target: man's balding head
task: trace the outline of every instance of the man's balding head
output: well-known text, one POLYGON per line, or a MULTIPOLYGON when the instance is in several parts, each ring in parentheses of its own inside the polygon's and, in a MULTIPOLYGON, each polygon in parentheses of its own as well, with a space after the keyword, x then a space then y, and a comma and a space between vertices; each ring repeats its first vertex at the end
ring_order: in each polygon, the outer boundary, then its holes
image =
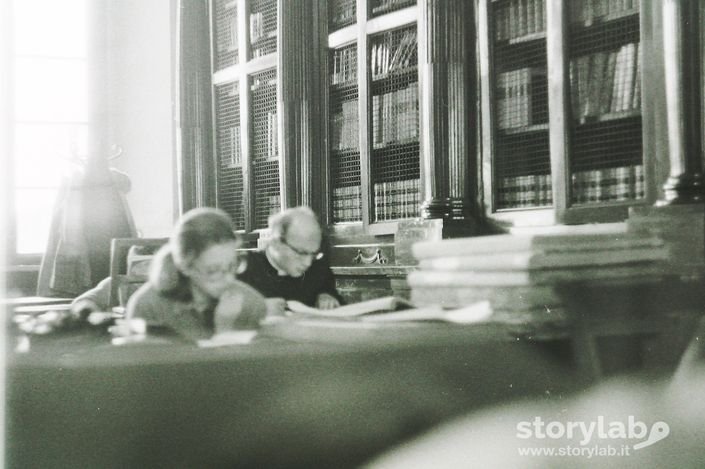
POLYGON ((320 250, 322 238, 322 231, 316 215, 309 207, 300 206, 287 209, 269 218, 269 226, 272 236, 272 241, 268 248, 269 255, 276 263, 278 267, 293 277, 300 277, 308 269, 320 250))
POLYGON ((321 230, 320 225, 315 214, 309 207, 302 206, 290 208, 269 217, 269 227, 274 238, 283 238, 288 239, 287 237, 291 235, 297 236, 301 235, 318 239, 318 243, 320 246, 321 230))

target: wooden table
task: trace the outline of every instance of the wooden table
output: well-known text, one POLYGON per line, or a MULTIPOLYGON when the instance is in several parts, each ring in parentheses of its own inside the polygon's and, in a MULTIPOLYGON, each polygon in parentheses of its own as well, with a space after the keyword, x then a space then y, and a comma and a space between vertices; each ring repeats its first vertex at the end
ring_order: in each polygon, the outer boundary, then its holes
POLYGON ((90 328, 33 339, 29 354, 9 354, 7 373, 7 465, 14 467, 355 467, 381 451, 448 419, 488 405, 526 397, 560 398, 583 387, 584 381, 535 343, 511 342, 473 329, 447 325, 385 327, 370 334, 349 329, 338 336, 296 322, 263 329, 251 345, 199 350, 195 345, 174 341, 112 346, 106 333, 90 328))

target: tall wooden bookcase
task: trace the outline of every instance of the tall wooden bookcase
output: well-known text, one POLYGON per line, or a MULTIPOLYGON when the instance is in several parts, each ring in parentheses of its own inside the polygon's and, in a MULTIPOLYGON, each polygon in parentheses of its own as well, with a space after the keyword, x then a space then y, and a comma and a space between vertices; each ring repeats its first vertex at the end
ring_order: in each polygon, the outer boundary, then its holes
POLYGON ((269 216, 285 207, 300 204, 316 205, 314 192, 319 192, 323 182, 323 167, 314 160, 320 152, 318 142, 324 140, 325 133, 318 130, 324 117, 319 110, 322 104, 319 66, 321 53, 315 25, 320 15, 317 2, 300 2, 293 0, 210 0, 209 5, 210 19, 214 165, 216 169, 215 188, 217 205, 231 214, 238 229, 248 232, 266 228, 269 216))
POLYGON ((629 207, 649 202, 645 168, 644 135, 642 121, 642 96, 648 92, 642 85, 642 24, 644 20, 639 0, 597 0, 566 2, 558 0, 479 0, 479 12, 482 88, 483 181, 487 212, 493 217, 523 224, 531 221, 540 224, 625 220, 629 207))
POLYGON ((213 119, 215 150, 217 204, 232 216, 237 229, 249 231, 266 227, 267 217, 281 208, 279 122, 277 57, 278 47, 278 6, 276 0, 258 0, 249 2, 238 0, 213 0, 211 4, 213 91, 213 119))
POLYGON ((426 0, 328 0, 326 4, 328 51, 328 156, 330 200, 329 221, 335 227, 357 226, 367 233, 382 235, 395 233, 402 221, 416 219, 422 215, 455 220, 466 220, 473 208, 474 154, 474 138, 468 111, 471 107, 474 85, 473 8, 469 2, 426 0))
POLYGON ((229 211, 243 231, 262 229, 270 212, 299 203, 312 205, 332 228, 379 235, 396 234, 400 221, 439 217, 472 227, 485 216, 508 225, 548 225, 625 220, 631 206, 652 205, 661 195, 669 164, 664 162, 668 136, 658 122, 665 108, 662 31, 659 12, 665 0, 653 3, 640 0, 388 0, 211 0, 213 127, 218 205, 229 211))
POLYGON ((418 216, 420 201, 419 90, 418 55, 418 8, 414 0, 359 2, 338 0, 329 2, 329 72, 330 80, 329 149, 331 184, 332 219, 334 223, 356 222, 377 223, 418 216))
POLYGON ((424 213, 462 220, 468 213, 473 197, 471 189, 473 148, 467 109, 473 95, 472 8, 460 0, 321 0, 300 3, 293 0, 211 0, 210 7, 213 147, 217 204, 232 215, 238 228, 249 232, 266 227, 267 216, 283 207, 302 203, 314 206, 326 224, 379 235, 394 235, 399 221, 417 218, 424 213))

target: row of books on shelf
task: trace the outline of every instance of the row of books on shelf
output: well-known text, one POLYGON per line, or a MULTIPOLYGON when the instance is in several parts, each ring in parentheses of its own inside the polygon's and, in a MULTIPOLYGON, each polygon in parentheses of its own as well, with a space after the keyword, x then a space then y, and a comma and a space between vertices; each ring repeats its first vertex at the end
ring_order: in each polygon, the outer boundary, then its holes
POLYGON ((403 7, 409 5, 415 4, 417 0, 377 0, 372 7, 372 13, 377 14, 403 7))
POLYGON ((581 171, 572 174, 572 202, 577 203, 584 203, 618 201, 630 200, 643 198, 645 194, 644 172, 643 165, 632 165, 619 167, 581 171))
POLYGON ((335 221, 355 221, 361 219, 361 189, 359 185, 354 186, 340 187, 334 188, 333 203, 333 216, 335 221))
POLYGON ((265 56, 270 54, 276 52, 276 42, 268 42, 266 43, 261 43, 261 45, 257 47, 252 47, 251 54, 252 58, 256 58, 265 56))
POLYGON ((411 83, 408 87, 396 90, 391 92, 373 96, 373 104, 372 108, 373 118, 373 148, 380 148, 390 143, 413 140, 419 140, 419 122, 418 89, 417 83, 411 83))
POLYGON ((348 2, 336 2, 335 6, 329 10, 331 17, 331 21, 333 25, 346 24, 355 21, 356 15, 356 1, 350 1, 348 2))
POLYGON ((528 67, 500 73, 498 77, 497 88, 497 120, 499 129, 507 129, 532 125, 533 87, 532 82, 538 79, 545 79, 545 70, 540 68, 528 67))
POLYGON ((227 166, 240 166, 242 162, 242 156, 240 142, 240 125, 228 128, 229 151, 227 155, 227 166))
POLYGON ((342 101, 342 111, 332 114, 331 136, 330 134, 331 143, 330 148, 334 150, 342 150, 359 148, 359 131, 358 104, 358 100, 342 101))
POLYGON ((232 15, 229 19, 227 26, 227 34, 223 35, 225 42, 221 44, 221 48, 226 51, 232 51, 238 49, 238 36, 237 19, 237 15, 232 15))
POLYGON ((266 203, 264 212, 269 216, 273 215, 281 211, 281 197, 278 193, 274 195, 268 195, 266 199, 266 203))
POLYGON ((331 77, 331 84, 337 84, 355 81, 357 77, 357 53, 355 48, 349 47, 335 50, 333 54, 333 73, 331 77))
POLYGON ((497 192, 497 198, 498 206, 502 208, 512 207, 513 208, 518 208, 544 206, 552 204, 552 186, 550 174, 540 174, 536 175, 528 175, 509 177, 504 177, 499 180, 499 186, 497 192))
MULTIPOLYGON (((250 86, 250 91, 254 93, 254 92, 258 92, 259 96, 262 96, 270 93, 274 94, 276 89, 277 83, 277 79, 270 74, 263 74, 259 76, 253 76, 250 86), (268 87, 271 90, 267 90, 268 87)), ((238 85, 234 84, 230 96, 237 96, 239 91, 238 85)))
POLYGON ((586 26, 590 26, 597 21, 637 13, 639 10, 639 0, 589 0, 585 1, 571 2, 571 6, 570 19, 571 23, 577 23, 586 26))
POLYGON ((263 12, 254 12, 249 15, 249 23, 250 41, 254 43, 267 37, 268 33, 266 30, 265 25, 264 16, 263 12))
POLYGON ((497 9, 495 16, 495 36, 498 41, 509 40, 513 40, 545 31, 546 17, 545 0, 509 0, 506 6, 497 9))
POLYGON ((405 30, 401 41, 395 46, 393 43, 391 34, 385 35, 383 41, 374 43, 371 49, 370 66, 371 74, 373 80, 383 77, 389 73, 398 70, 402 70, 416 65, 415 53, 417 48, 417 33, 415 29, 405 30))
POLYGON ((278 132, 278 115, 276 111, 268 111, 266 115, 266 120, 262 123, 266 126, 264 135, 265 141, 263 150, 265 155, 257 155, 266 158, 272 158, 277 157, 279 153, 278 132))
POLYGON ((640 43, 628 43, 613 51, 604 51, 578 57, 570 61, 571 98, 574 118, 579 119, 612 113, 636 110, 641 108, 641 74, 640 43))
POLYGON ((385 182, 374 183, 375 219, 378 221, 390 220, 402 218, 409 218, 418 216, 420 205, 420 183, 419 179, 402 180, 385 182))
MULTIPOLYGON (((645 197, 645 189, 643 165, 627 166, 579 171, 572 174, 572 203, 614 202, 639 199, 645 197)), ((528 175, 500 178, 497 196, 498 206, 502 208, 521 208, 543 206, 552 204, 551 174, 542 175, 528 175)))

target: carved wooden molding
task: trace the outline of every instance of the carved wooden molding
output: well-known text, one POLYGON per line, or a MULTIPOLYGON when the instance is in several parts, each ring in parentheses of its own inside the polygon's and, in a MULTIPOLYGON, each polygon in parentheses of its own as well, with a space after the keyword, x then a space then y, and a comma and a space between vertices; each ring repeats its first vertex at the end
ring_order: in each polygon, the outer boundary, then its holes
POLYGON ((387 264, 388 258, 382 253, 381 249, 377 248, 374 254, 370 256, 364 256, 361 249, 358 249, 356 256, 351 260, 355 264, 366 264, 364 265, 378 264, 382 265, 387 264))

